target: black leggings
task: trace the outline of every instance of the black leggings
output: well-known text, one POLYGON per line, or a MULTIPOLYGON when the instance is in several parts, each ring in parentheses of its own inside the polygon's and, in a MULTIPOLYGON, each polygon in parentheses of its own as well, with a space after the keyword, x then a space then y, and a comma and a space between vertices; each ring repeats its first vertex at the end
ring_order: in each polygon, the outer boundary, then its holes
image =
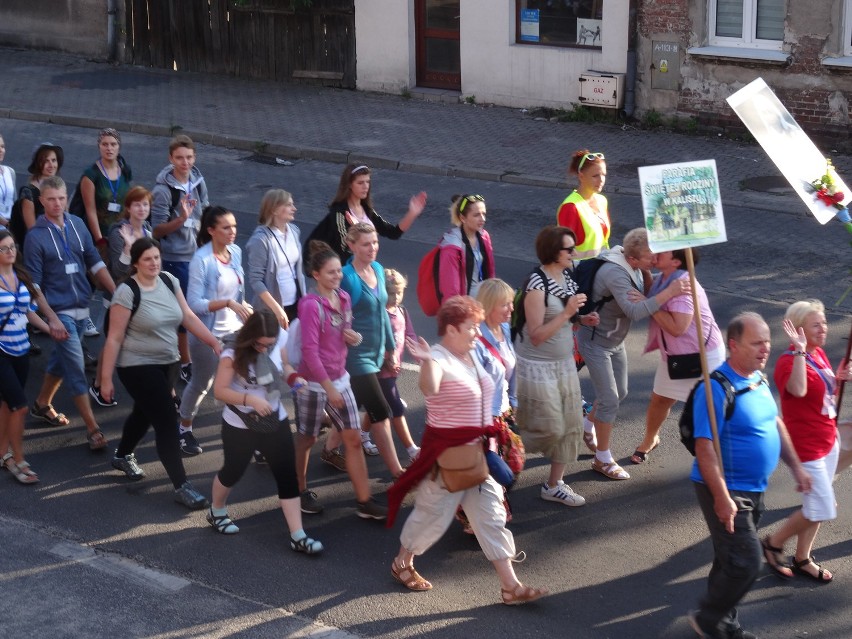
POLYGON ((29 370, 29 354, 18 356, 12 356, 4 352, 0 352, 0 400, 6 403, 11 412, 27 406, 27 399, 25 393, 25 388, 29 370))
POLYGON ((134 401, 133 409, 124 424, 122 437, 116 452, 116 456, 123 457, 133 452, 148 430, 150 426, 154 427, 156 448, 159 458, 175 488, 182 486, 187 480, 179 445, 178 426, 178 416, 172 395, 172 391, 179 371, 179 363, 175 363, 166 365, 147 365, 116 368, 118 377, 134 401))
POLYGON ((279 500, 299 497, 299 491, 295 465, 295 453, 289 420, 285 418, 277 432, 265 434, 232 426, 223 421, 221 437, 224 455, 224 463, 217 476, 223 486, 230 488, 236 484, 242 476, 250 461, 255 450, 260 451, 265 457, 276 482, 279 500))

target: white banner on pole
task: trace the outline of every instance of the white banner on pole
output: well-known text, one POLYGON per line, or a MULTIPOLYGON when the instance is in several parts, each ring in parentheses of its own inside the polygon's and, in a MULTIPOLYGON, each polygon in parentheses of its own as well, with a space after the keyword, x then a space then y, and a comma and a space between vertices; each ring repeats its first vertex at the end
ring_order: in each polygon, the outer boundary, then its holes
MULTIPOLYGON (((762 78, 758 78, 727 98, 727 101, 751 133, 819 222, 824 225, 836 215, 837 210, 833 205, 827 204, 818 198, 811 183, 826 174, 826 157, 814 144, 793 118, 762 78)), ((852 201, 852 195, 837 175, 833 174, 836 190, 843 194, 841 203, 845 205, 852 201)))

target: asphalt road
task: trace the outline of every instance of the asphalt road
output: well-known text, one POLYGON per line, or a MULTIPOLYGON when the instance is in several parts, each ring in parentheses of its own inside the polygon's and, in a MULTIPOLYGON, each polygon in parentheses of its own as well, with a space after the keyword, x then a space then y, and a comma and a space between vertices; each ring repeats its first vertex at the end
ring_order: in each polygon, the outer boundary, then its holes
MULTIPOLYGON (((5 588, 0 603, 0 619, 7 637, 264 637, 331 636, 463 638, 471 637, 670 638, 691 636, 683 617, 702 591, 711 556, 709 542, 687 476, 691 459, 676 439, 673 419, 666 426, 664 441, 644 467, 634 467, 626 459, 640 439, 656 361, 656 355, 642 355, 646 326, 640 322, 628 340, 631 390, 618 419, 613 449, 634 478, 614 483, 590 471, 588 454, 569 466, 566 481, 589 501, 584 508, 569 509, 539 499, 537 492, 548 471, 543 459, 532 455, 513 495, 515 539, 529 558, 517 568, 522 581, 550 588, 554 594, 540 603, 516 609, 500 605, 497 579, 474 540, 454 526, 418 563, 418 570, 436 586, 430 593, 409 593, 392 580, 389 570, 405 511, 393 531, 356 518, 348 479, 312 457, 309 481, 327 507, 323 515, 305 518, 306 528, 328 548, 320 558, 291 553, 268 469, 251 466, 233 494, 230 509, 242 532, 233 538, 214 534, 200 513, 191 513, 171 502, 171 488, 148 436, 136 453, 149 477, 130 484, 108 466, 108 456, 89 453, 78 417, 69 428, 53 430, 29 423, 26 442, 28 458, 43 480, 37 487, 21 487, 7 476, 0 483, 0 572, 5 588)), ((833 309, 844 284, 824 276, 826 265, 848 250, 844 235, 830 235, 806 216, 749 210, 726 204, 729 243, 706 249, 698 274, 721 326, 742 309, 762 312, 773 329, 775 353, 786 347, 779 327, 786 302, 803 297, 822 297, 833 309)), ((486 197, 500 276, 516 286, 532 265, 532 240, 565 194, 551 189, 376 171, 373 178, 377 209, 398 220, 411 193, 427 190, 429 209, 402 241, 381 243, 379 261, 414 276, 420 258, 437 240, 447 225, 450 194, 481 191, 486 197)), ((742 623, 762 637, 849 637, 851 624, 848 582, 852 572, 848 476, 838 481, 839 518, 820 531, 815 554, 836 574, 837 583, 817 588, 804 581, 782 582, 768 574, 759 581, 741 608, 742 623)), ((336 186, 341 167, 316 161, 278 167, 249 160, 246 153, 201 146, 197 163, 207 177, 212 199, 236 212, 242 244, 256 223, 256 209, 265 189, 281 186, 293 192, 304 231, 321 218, 336 186)), ((4 131, 8 163, 18 170, 21 184, 34 142, 48 139, 66 148, 65 178, 72 183, 96 156, 94 131, 9 121, 4 131)), ((185 462, 192 481, 206 493, 221 461, 218 409, 207 399, 194 429, 206 452, 185 462)), ((148 185, 166 161, 166 140, 125 134, 124 151, 138 181, 148 185)), ((788 473, 781 467, 772 480, 764 526, 780 521, 799 504, 788 473)), ((638 197, 611 196, 616 238, 641 223, 638 197)), ((414 432, 420 433, 424 409, 413 372, 404 372, 401 382, 414 432)), ((108 438, 116 443, 129 407, 126 400, 114 409, 95 409, 108 438)), ((847 316, 830 311, 830 357, 840 357, 848 328, 847 316)), ((375 493, 385 491, 390 477, 375 457, 369 463, 375 493)), ((419 332, 434 339, 433 323, 419 314, 412 290, 408 302, 419 332)), ((34 357, 28 390, 34 396, 46 359, 34 357)), ((60 391, 56 407, 73 415, 70 399, 60 391)))

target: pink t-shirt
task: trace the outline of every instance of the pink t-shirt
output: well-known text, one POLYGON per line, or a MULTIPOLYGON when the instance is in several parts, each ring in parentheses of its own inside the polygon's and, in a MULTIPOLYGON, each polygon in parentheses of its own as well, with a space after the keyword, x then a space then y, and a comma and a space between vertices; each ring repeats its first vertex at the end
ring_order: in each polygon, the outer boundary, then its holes
MULTIPOLYGON (((696 287, 701 311, 702 333, 701 340, 706 340, 705 351, 712 352, 719 348, 723 343, 722 334, 714 318, 704 288, 696 281, 696 287)), ((698 339, 696 323, 694 316, 692 321, 685 332, 678 337, 665 333, 665 351, 662 356, 666 360, 666 354, 683 354, 694 353, 698 351, 698 339)), ((694 309, 692 294, 681 294, 669 300, 661 306, 660 310, 685 314, 692 314, 694 309)), ((661 336, 663 331, 659 324, 651 317, 649 325, 648 340, 644 353, 663 348, 661 336)), ((689 273, 684 271, 681 276, 672 281, 689 278, 689 273)))
MULTIPOLYGON (((394 355, 397 362, 401 362, 404 354, 406 336, 416 341, 417 337, 413 325, 407 312, 403 307, 398 306, 392 311, 386 308, 390 321, 391 329, 394 337, 395 343, 394 355)), ((384 378, 397 377, 398 375, 386 360, 382 368, 378 374, 378 378, 384 378)))

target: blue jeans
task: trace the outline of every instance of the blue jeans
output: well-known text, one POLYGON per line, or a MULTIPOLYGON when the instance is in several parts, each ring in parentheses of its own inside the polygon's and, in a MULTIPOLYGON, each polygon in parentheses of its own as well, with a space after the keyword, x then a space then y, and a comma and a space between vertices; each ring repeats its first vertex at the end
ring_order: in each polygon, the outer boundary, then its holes
POLYGON ((706 485, 694 482, 696 495, 709 530, 714 549, 714 557, 708 580, 707 591, 700 601, 697 619, 700 627, 711 636, 721 630, 727 634, 739 627, 736 605, 750 589, 758 575, 763 563, 762 549, 757 532, 757 525, 764 508, 763 493, 732 490, 728 491, 738 510, 734 520, 734 534, 728 533, 715 514, 713 497, 706 485))
POLYGON ((85 395, 88 391, 88 384, 85 371, 82 342, 86 319, 76 320, 60 311, 57 316, 69 334, 69 339, 62 341, 54 341, 54 348, 49 359, 46 371, 47 373, 63 380, 66 386, 73 396, 85 395))

